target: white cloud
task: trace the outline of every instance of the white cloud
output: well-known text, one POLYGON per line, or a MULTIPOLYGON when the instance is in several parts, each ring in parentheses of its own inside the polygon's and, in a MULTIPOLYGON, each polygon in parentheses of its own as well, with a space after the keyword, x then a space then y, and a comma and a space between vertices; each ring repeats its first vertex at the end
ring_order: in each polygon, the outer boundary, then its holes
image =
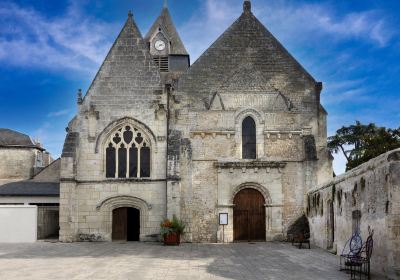
MULTIPOLYGON (((294 1, 281 0, 269 1, 260 0, 252 1, 253 11, 262 22, 281 39, 288 42, 311 41, 321 44, 331 44, 338 40, 354 39, 367 41, 375 46, 384 47, 394 37, 394 32, 389 26, 379 11, 371 10, 347 14, 339 16, 335 8, 325 4, 300 4, 294 1), (328 37, 328 41, 320 39, 328 37)), ((192 58, 196 59, 228 27, 242 12, 242 0, 207 0, 202 2, 201 9, 186 23, 179 28, 184 41, 191 54, 192 58)))
POLYGON ((62 149, 66 134, 62 127, 63 126, 55 126, 49 122, 44 122, 41 126, 29 133, 29 135, 32 135, 32 138, 39 141, 45 149, 51 153, 54 158, 60 157, 62 149))
MULTIPOLYGON (((272 1, 263 7, 259 15, 265 24, 266 22, 284 38, 290 38, 293 40, 318 40, 329 35, 331 39, 330 44, 334 40, 359 39, 367 41, 383 48, 392 39, 394 32, 388 25, 383 16, 379 11, 371 10, 349 13, 339 16, 334 7, 322 3, 314 4, 300 4, 290 1, 272 1)), ((261 1, 254 1, 261 5, 261 1)), ((324 40, 319 42, 324 45, 324 40)))
POLYGON ((71 109, 64 109, 62 110, 57 111, 53 112, 51 112, 46 116, 51 117, 57 117, 66 115, 70 113, 71 111, 71 109))
POLYGON ((339 154, 333 154, 334 158, 333 163, 333 168, 336 175, 339 175, 344 173, 346 169, 347 160, 346 159, 342 153, 337 153, 339 154))
POLYGON ((109 24, 93 18, 82 13, 78 6, 72 2, 66 11, 65 15, 52 18, 46 17, 41 14, 32 8, 21 7, 16 4, 8 2, 0 3, 0 61, 14 65, 29 67, 34 67, 56 69, 69 69, 92 72, 101 62, 104 58, 112 42, 112 37, 115 32, 114 24, 109 24))
POLYGON ((225 31, 240 14, 240 5, 232 5, 231 1, 221 0, 207 0, 202 3, 200 10, 195 13, 188 22, 179 28, 181 36, 185 45, 189 51, 192 61, 198 58, 217 38, 224 31, 225 31))

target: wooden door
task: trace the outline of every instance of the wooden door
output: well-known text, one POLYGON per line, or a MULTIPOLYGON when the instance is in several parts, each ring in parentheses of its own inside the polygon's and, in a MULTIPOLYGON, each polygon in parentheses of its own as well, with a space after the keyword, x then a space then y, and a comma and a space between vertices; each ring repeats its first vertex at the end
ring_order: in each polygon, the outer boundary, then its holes
POLYGON ((122 240, 126 241, 127 239, 127 208, 123 207, 124 208, 118 208, 113 210, 112 215, 113 215, 112 220, 112 239, 113 241, 122 240))
POLYGON ((265 203, 264 199, 261 193, 254 189, 242 189, 234 198, 234 207, 233 214, 234 240, 237 241, 265 241, 265 203))

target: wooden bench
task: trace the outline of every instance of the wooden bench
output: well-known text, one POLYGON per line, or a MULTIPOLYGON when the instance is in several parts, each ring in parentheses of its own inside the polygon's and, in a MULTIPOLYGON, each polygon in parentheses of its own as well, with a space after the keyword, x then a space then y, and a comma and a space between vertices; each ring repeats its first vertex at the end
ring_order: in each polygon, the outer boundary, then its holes
POLYGON ((302 249, 302 245, 304 244, 308 244, 308 249, 310 249, 310 242, 309 235, 307 234, 300 234, 294 235, 294 234, 289 236, 289 239, 294 247, 295 244, 299 244, 299 249, 302 249))

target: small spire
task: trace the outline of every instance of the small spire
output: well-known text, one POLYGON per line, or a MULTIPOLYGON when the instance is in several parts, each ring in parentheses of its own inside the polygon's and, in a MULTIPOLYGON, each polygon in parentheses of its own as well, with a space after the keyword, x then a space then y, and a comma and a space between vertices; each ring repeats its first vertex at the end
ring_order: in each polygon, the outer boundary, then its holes
POLYGON ((128 13, 128 17, 131 18, 133 17, 133 14, 131 10, 129 10, 128 13))
POLYGON ((168 0, 164 0, 163 8, 164 6, 164 8, 168 8, 168 0))
POLYGON ((247 0, 248 1, 244 1, 243 6, 243 11, 246 12, 251 12, 251 2, 247 0))

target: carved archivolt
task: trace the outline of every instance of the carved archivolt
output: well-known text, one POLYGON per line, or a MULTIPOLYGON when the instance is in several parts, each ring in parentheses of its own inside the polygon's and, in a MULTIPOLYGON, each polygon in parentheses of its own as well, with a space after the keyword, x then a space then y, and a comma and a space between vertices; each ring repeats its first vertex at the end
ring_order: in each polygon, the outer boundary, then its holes
POLYGON ((105 199, 96 206, 96 210, 103 212, 106 218, 104 221, 106 230, 111 236, 112 232, 112 216, 113 210, 119 208, 124 207, 137 208, 140 212, 140 235, 144 236, 148 233, 149 225, 148 227, 149 221, 149 210, 151 210, 151 205, 144 200, 136 197, 130 196, 116 196, 105 199))
POLYGON ((250 188, 258 191, 263 195, 265 202, 265 204, 271 204, 272 202, 270 194, 268 190, 263 186, 257 183, 252 182, 248 182, 240 185, 233 191, 230 201, 230 202, 232 205, 235 197, 241 190, 250 188))
POLYGON ((110 211, 111 211, 118 208, 125 207, 130 207, 138 209, 142 212, 146 212, 151 209, 151 205, 150 205, 145 201, 139 198, 131 196, 114 196, 116 197, 111 197, 106 199, 99 203, 96 207, 97 210, 102 210, 106 209, 110 211))
POLYGON ((261 124, 264 124, 264 119, 262 115, 257 111, 255 109, 247 108, 249 109, 245 109, 238 112, 235 117, 235 124, 239 124, 244 118, 248 116, 252 116, 255 120, 261 124))

